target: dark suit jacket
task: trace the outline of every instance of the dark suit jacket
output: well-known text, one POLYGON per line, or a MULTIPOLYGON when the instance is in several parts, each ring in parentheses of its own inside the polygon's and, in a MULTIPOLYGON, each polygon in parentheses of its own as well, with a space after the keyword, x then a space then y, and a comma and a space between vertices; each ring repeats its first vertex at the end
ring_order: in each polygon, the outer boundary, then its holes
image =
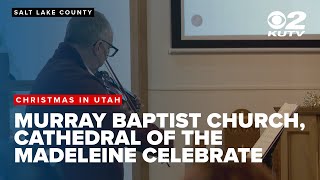
MULTIPOLYGON (((33 94, 108 94, 108 92, 101 81, 88 72, 79 54, 76 49, 66 43, 61 43, 51 59, 47 63, 41 71, 36 79, 36 80, 31 92, 33 94)), ((119 180, 123 180, 123 165, 120 163, 113 163, 105 164, 59 164, 59 168, 65 179, 72 179, 76 180, 81 179, 88 179, 97 180, 102 179, 119 180)), ((114 131, 115 134, 118 130, 112 128, 111 112, 125 112, 121 107, 113 106, 28 106, 25 112, 58 112, 62 113, 69 112, 75 112, 80 115, 85 112, 95 112, 100 113, 105 112, 110 115, 103 122, 103 129, 108 129, 114 131)), ((137 139, 142 141, 143 145, 136 148, 140 151, 150 146, 146 140, 146 135, 150 130, 159 129, 154 125, 147 129, 136 129, 137 139)))

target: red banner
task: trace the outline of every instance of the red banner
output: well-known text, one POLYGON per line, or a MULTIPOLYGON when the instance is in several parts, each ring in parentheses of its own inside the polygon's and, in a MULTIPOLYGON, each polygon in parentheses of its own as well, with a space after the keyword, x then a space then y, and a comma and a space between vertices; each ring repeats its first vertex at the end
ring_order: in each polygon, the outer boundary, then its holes
POLYGON ((87 105, 85 106, 92 105, 122 105, 122 95, 117 95, 119 94, 113 95, 108 94, 100 95, 102 94, 92 95, 93 94, 87 95, 78 95, 80 94, 75 95, 67 94, 69 95, 53 94, 31 94, 33 95, 27 94, 15 94, 14 97, 14 104, 15 106, 22 105, 87 105))

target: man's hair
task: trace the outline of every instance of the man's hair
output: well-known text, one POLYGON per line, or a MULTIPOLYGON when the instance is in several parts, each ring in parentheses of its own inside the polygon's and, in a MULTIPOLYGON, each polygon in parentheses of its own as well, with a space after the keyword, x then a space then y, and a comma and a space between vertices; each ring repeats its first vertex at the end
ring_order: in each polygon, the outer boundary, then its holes
POLYGON ((67 26, 66 33, 64 40, 65 42, 77 44, 84 47, 92 45, 97 41, 102 38, 103 33, 106 31, 109 33, 112 33, 112 30, 110 24, 106 18, 103 14, 97 11, 94 11, 94 17, 72 17, 69 22, 67 26))

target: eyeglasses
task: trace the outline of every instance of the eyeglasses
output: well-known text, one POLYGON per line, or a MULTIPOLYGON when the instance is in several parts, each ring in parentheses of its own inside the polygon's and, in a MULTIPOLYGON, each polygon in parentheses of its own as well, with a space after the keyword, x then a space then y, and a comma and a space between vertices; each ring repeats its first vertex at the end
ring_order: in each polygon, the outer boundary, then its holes
MULTIPOLYGON (((120 50, 114 46, 110 43, 104 40, 100 40, 108 44, 109 46, 108 57, 112 57, 116 55, 115 54, 120 50)), ((95 45, 97 42, 94 44, 95 45)))

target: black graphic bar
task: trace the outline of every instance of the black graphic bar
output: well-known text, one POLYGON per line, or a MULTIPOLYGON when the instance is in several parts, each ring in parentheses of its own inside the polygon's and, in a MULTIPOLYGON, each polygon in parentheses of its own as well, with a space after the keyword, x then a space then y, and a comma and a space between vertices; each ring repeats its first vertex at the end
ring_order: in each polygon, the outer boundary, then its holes
POLYGON ((77 17, 94 17, 94 8, 12 8, 12 17, 77 17))

